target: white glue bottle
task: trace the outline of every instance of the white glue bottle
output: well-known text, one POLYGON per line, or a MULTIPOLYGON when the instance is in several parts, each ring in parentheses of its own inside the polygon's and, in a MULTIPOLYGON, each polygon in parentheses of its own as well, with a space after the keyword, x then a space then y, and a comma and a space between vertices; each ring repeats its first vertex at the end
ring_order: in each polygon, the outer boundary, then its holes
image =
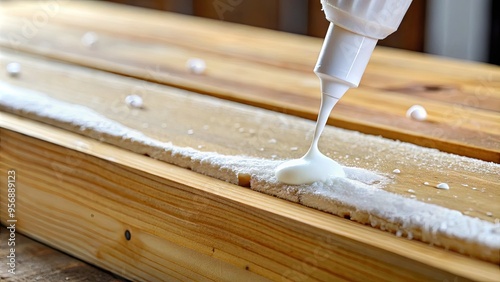
POLYGON ((318 117, 313 141, 309 150, 302 158, 282 163, 276 170, 276 176, 279 181, 289 184, 305 184, 317 181, 324 181, 333 177, 344 177, 345 173, 339 164, 323 155, 318 149, 318 141, 333 107, 349 88, 358 87, 359 83, 378 40, 386 37, 397 30, 412 0, 321 0, 323 9, 330 24, 314 71, 319 78, 321 83, 322 98, 321 107, 318 117))

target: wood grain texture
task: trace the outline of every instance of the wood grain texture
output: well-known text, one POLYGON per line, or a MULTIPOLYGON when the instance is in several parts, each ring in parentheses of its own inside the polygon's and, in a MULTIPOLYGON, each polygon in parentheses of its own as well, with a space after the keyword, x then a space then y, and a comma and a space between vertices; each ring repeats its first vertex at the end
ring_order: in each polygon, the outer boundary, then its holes
MULTIPOLYGON (((183 147, 189 147, 208 152, 216 152, 226 155, 244 155, 269 159, 284 159, 301 157, 308 148, 314 128, 314 123, 309 121, 236 103, 204 96, 174 88, 72 65, 30 55, 20 55, 4 52, 0 57, 0 66, 12 59, 23 64, 23 74, 17 78, 8 77, 5 73, 0 73, 0 80, 19 86, 40 91, 61 101, 82 105, 124 125, 143 132, 148 136, 183 147), (140 91, 144 100, 144 110, 129 108, 124 102, 126 95, 140 91)), ((395 183, 386 187, 387 190, 409 197, 408 189, 417 190, 418 200, 427 201, 492 222, 500 218, 500 208, 496 203, 500 197, 497 175, 486 174, 472 168, 462 167, 456 157, 443 154, 435 156, 442 168, 428 169, 420 164, 428 160, 415 161, 407 160, 408 155, 389 144, 380 145, 362 137, 355 143, 327 127, 320 141, 320 147, 323 152, 333 157, 343 165, 363 168, 389 174, 396 168, 404 172, 395 179, 395 183), (455 187, 448 193, 441 193, 438 189, 427 188, 422 184, 427 181, 432 186, 444 181, 455 187)), ((52 120, 43 119, 43 121, 71 130, 79 130, 52 120)), ((38 117, 28 116, 34 120, 38 117)))
MULTIPOLYGON (((256 198, 250 194, 239 195, 227 191, 247 191, 204 177, 102 144, 79 135, 74 135, 32 122, 2 114, 0 120, 7 131, 2 131, 2 155, 7 167, 27 168, 18 172, 34 179, 23 186, 43 190, 48 203, 61 203, 61 209, 51 210, 51 216, 60 216, 73 208, 84 196, 90 199, 91 208, 78 206, 85 211, 74 216, 90 216, 98 211, 112 209, 113 217, 122 218, 123 206, 134 207, 120 223, 110 221, 94 226, 94 231, 115 226, 108 241, 121 240, 124 232, 134 222, 132 236, 155 241, 159 245, 140 244, 141 248, 156 250, 177 247, 141 234, 171 234, 156 226, 170 226, 170 211, 163 214, 165 205, 179 213, 180 220, 189 226, 199 224, 189 221, 200 216, 186 216, 186 209, 204 210, 214 191, 238 200, 238 209, 253 214, 259 212, 246 208, 250 204, 258 205, 269 199, 268 208, 274 212, 278 202, 282 205, 281 211, 298 221, 298 225, 316 222, 318 227, 338 221, 353 224, 347 220, 325 214, 319 219, 303 217, 304 208, 293 212, 296 205, 263 195, 256 198), (172 179, 185 185, 184 189, 211 189, 210 193, 192 194, 180 196, 169 190, 178 188, 180 184, 171 184, 172 179), (150 227, 144 227, 141 222, 148 216, 142 214, 143 208, 149 216, 159 214, 150 227), (17 132, 50 142, 46 143, 29 138, 29 142, 9 131, 17 132), (94 203, 100 196, 115 202, 104 201, 97 207, 94 203), (68 191, 77 195, 64 205, 68 191), (152 186, 154 191, 144 192, 145 186, 152 186), (87 161, 88 154, 99 158, 87 161), (157 175, 152 184, 149 174, 157 175), (115 170, 113 163, 118 163, 121 169, 115 170), (137 197, 132 200, 127 198, 130 193, 137 197), (38 154, 39 161, 29 161, 38 154), (67 179, 60 185, 60 178, 67 179), (59 191, 51 187, 66 189, 59 191)), ((216 99, 156 84, 143 85, 145 92, 145 110, 135 111, 126 107, 123 101, 126 95, 142 81, 32 56, 10 54, 9 58, 13 58, 24 66, 22 76, 14 79, 1 74, 1 79, 17 85, 42 91, 57 99, 86 106, 112 119, 142 131, 149 136, 180 145, 228 154, 241 154, 269 158, 276 154, 283 158, 300 156, 307 147, 310 138, 304 138, 304 133, 312 130, 314 123, 288 116, 216 99), (269 139, 276 139, 276 145, 269 145, 269 139), (191 135, 186 132, 190 129, 196 133, 191 135), (300 150, 289 150, 296 145, 300 150)), ((397 166, 404 172, 387 190, 408 196, 407 187, 418 187, 418 200, 428 201, 491 221, 497 220, 500 211, 495 203, 500 196, 495 177, 464 169, 457 171, 453 168, 431 171, 403 163, 393 154, 385 153, 392 148, 375 148, 369 144, 361 148, 348 140, 339 143, 328 127, 320 145, 325 154, 336 155, 340 163, 389 172, 397 166), (452 193, 440 193, 435 189, 427 189, 422 186, 423 180, 438 181, 445 176, 453 188, 452 193), (472 190, 472 186, 482 188, 484 192, 472 190), (462 187, 465 182, 471 187, 462 187)), ((492 264, 483 263, 417 242, 408 242, 419 247, 407 257, 406 240, 386 233, 379 238, 375 234, 348 227, 343 232, 354 241, 349 244, 362 246, 363 267, 366 268, 366 261, 377 260, 373 279, 408 280, 408 267, 424 276, 432 272, 431 277, 467 277, 471 279, 494 279, 498 274, 492 264), (379 261, 381 249, 407 258, 390 258, 379 261), (385 264, 397 265, 398 273, 384 274, 389 269, 379 270, 385 264), (374 240, 381 244, 372 251, 362 244, 370 244, 374 240), (452 270, 446 268, 456 260, 465 262, 452 270), (365 252, 372 253, 372 258, 365 258, 365 252), (480 278, 470 275, 480 272, 480 278), (429 266, 440 270, 427 270, 429 266)), ((256 265, 257 273, 273 280, 281 279, 281 275, 293 273, 300 279, 311 276, 318 280, 345 279, 361 280, 372 275, 364 269, 361 273, 351 269, 354 261, 339 265, 338 274, 333 266, 340 262, 325 261, 326 272, 312 276, 308 262, 311 253, 285 263, 280 255, 276 260, 287 265, 279 267, 270 261, 249 254, 255 261, 245 257, 243 262, 229 254, 218 259, 240 267, 256 265)), ((115 260, 116 253, 96 259, 79 248, 88 248, 70 240, 65 244, 55 244, 51 238, 43 238, 33 220, 22 227, 28 234, 126 277, 151 280, 180 270, 165 267, 152 276, 145 276, 139 271, 123 272, 124 261, 115 260)), ((202 224, 219 228, 222 222, 233 217, 248 220, 247 216, 231 214, 221 219, 214 215, 228 213, 215 209, 211 223, 202 224)), ((238 241, 223 250, 242 253, 241 246, 248 246, 248 241, 238 241)), ((253 238, 261 236, 236 224, 232 232, 242 232, 253 238)), ((226 240, 234 235, 220 235, 212 229, 211 234, 218 240, 226 240)), ((191 279, 191 269, 181 271, 181 279, 191 279)), ((175 236, 184 236, 193 230, 181 229, 175 236)), ((443 160, 454 157, 440 153, 437 159, 443 160)), ((36 202, 44 197, 30 190, 28 195, 36 195, 36 202)), ((75 235, 62 233, 59 242, 75 235)), ((174 242, 190 248, 193 242, 174 242)), ((348 243, 329 243, 334 249, 348 243)), ((280 218, 282 225, 293 224, 287 219, 280 218)), ((283 250, 286 254, 298 252, 287 247, 283 250)), ((323 245, 315 245, 308 250, 323 249, 323 245)), ((195 271, 196 275, 208 270, 204 267, 195 271)), ((269 234, 261 239, 283 237, 269 234)), ((33 205, 33 201, 20 204, 26 207, 33 205)), ((111 245, 107 251, 119 249, 116 245, 111 245)), ((167 256, 154 252, 146 256, 167 256)), ((265 223, 259 230, 276 224, 265 223)), ((213 238, 205 237, 204 242, 213 242, 213 238)), ((303 238, 302 234, 294 234, 294 238, 303 238)), ((244 275, 236 270, 231 275, 244 275)), ((38 208, 33 217, 44 210, 38 208)), ((166 261, 161 261, 161 266, 170 264, 166 261)), ((133 261, 142 260, 134 255, 133 261)), ((258 215, 265 219, 271 215, 258 215)), ((191 239, 199 238, 196 232, 191 239)), ((58 219, 54 224, 58 224, 64 219, 58 219)), ((210 245, 203 248, 205 254, 210 245)), ((72 228, 73 223, 63 227, 72 228)), ((324 243, 310 239, 316 244, 324 243)), ((74 218, 69 222, 80 222, 74 218)), ((326 256, 339 256, 332 253, 326 256)))
MULTIPOLYGON (((315 120, 319 101, 319 83, 312 71, 322 40, 243 26, 235 26, 220 22, 151 11, 137 13, 136 9, 111 5, 83 2, 60 2, 58 11, 32 36, 23 36, 23 18, 32 18, 39 7, 27 4, 4 4, 1 27, 0 44, 14 50, 34 53, 82 65, 200 92, 206 94, 300 116, 315 120), (185 64, 190 57, 201 57, 207 62, 208 68, 204 75, 196 76, 186 71, 185 64), (81 45, 80 38, 87 30, 98 33, 99 41, 92 49, 81 45)), ((367 133, 404 141, 489 161, 500 162, 500 114, 500 71, 498 67, 488 65, 447 60, 410 52, 379 48, 375 51, 359 89, 352 89, 336 107, 329 120, 330 124, 367 133), (413 104, 422 104, 430 114, 426 122, 413 121, 405 117, 406 110, 413 104)))
MULTIPOLYGON (((213 179, 77 135, 24 119, 2 114, 2 171, 16 167, 18 194, 17 216, 20 230, 30 236, 130 279, 154 281, 175 280, 259 281, 257 274, 273 280, 288 281, 354 281, 379 280, 392 281, 453 280, 493 280, 500 274, 496 266, 392 235, 336 217, 213 179), (88 143, 93 150, 83 153, 74 140, 88 143), (127 229, 132 235, 128 242, 124 235, 127 229), (4 128, 16 128, 16 132, 4 128)), ((4 195, 1 202, 2 223, 6 217, 4 195)))
MULTIPOLYGON (((212 179, 72 133, 32 121, 1 113, 1 171, 15 167, 19 173, 21 230, 30 236, 131 279, 146 280, 233 280, 237 278, 282 280, 388 280, 392 281, 445 280, 494 280, 500 275, 497 266, 386 233, 320 212, 212 179), (128 242, 124 235, 126 229, 133 235, 128 242)), ((289 116, 217 99, 165 86, 169 84, 225 98, 314 118, 318 105, 316 80, 309 72, 310 54, 319 51, 318 40, 242 27, 236 35, 233 26, 153 12, 142 15, 135 14, 135 9, 122 8, 109 18, 99 16, 87 5, 96 5, 101 13, 111 15, 115 7, 97 4, 59 2, 61 10, 31 37, 14 37, 22 33, 22 17, 32 18, 37 10, 30 4, 2 10, 0 66, 16 60, 23 66, 21 75, 13 78, 0 71, 0 80, 16 85, 41 91, 59 100, 82 105, 159 140, 229 155, 241 154, 266 158, 298 158, 308 146, 313 123, 289 116), (210 66, 203 76, 188 74, 184 67, 185 59, 196 56, 203 57, 210 66), (90 28, 99 33, 99 43, 92 49, 82 48, 80 36, 90 28), (140 94, 146 102, 144 110, 129 109, 123 102, 128 94, 140 94), (241 43, 239 39, 254 36, 256 41, 241 43), (108 72, 142 78, 138 80, 108 72), (176 28, 174 33, 165 32, 166 28, 176 28)), ((485 159, 496 155, 498 86, 497 69, 482 65, 430 60, 416 54, 379 49, 369 69, 366 85, 346 97, 341 119, 332 115, 332 121, 375 134, 382 133, 394 139, 415 138, 414 142, 432 147, 447 146, 459 153, 485 159), (403 118, 406 106, 422 101, 433 116, 428 123, 417 123, 403 118)), ((329 126, 322 140, 321 149, 345 165, 361 167, 388 173, 397 167, 403 171, 386 190, 408 197, 408 187, 418 187, 417 200, 427 201, 496 223, 500 215, 498 177, 459 166, 456 156, 437 153, 436 162, 452 164, 433 171, 427 170, 383 147, 360 141, 361 146, 335 136, 329 126), (446 194, 421 185, 426 179, 435 184, 444 178, 453 188, 446 194)), ((5 197, 1 195, 1 219, 5 220, 5 197)))
MULTIPOLYGON (((16 237, 16 249, 17 265, 15 274, 11 274, 7 273, 7 267, 3 260, 0 266, 0 280, 5 282, 24 281, 38 281, 43 282, 66 281, 80 282, 87 281, 118 282, 123 282, 128 281, 85 263, 75 258, 60 252, 33 240, 17 232, 16 237)), ((10 232, 3 226, 1 226, 0 237, 1 241, 0 255, 3 259, 9 255, 7 244, 10 232)))
MULTIPOLYGON (((24 217, 20 230, 37 239, 125 277, 146 280, 159 280, 164 277, 185 280, 197 278, 216 279, 220 273, 213 273, 210 269, 222 269, 231 277, 244 275, 247 267, 253 273, 275 280, 284 277, 296 281, 308 278, 315 280, 371 280, 452 279, 492 280, 499 274, 495 266, 421 243, 405 239, 339 218, 212 179, 62 130, 1 113, 2 169, 15 168, 20 176, 20 216, 24 217), (133 239, 128 244, 124 237, 125 230, 131 231, 133 239), (179 267, 172 265, 179 257, 185 258, 179 267), (193 260, 202 267, 193 269, 193 260), (211 259, 213 251, 217 260, 211 259)), ((176 144, 224 154, 239 154, 267 158, 276 155, 280 158, 299 157, 307 147, 313 127, 313 122, 151 83, 72 65, 34 56, 4 52, 0 58, 3 66, 9 57, 23 64, 22 75, 13 79, 0 72, 0 79, 16 85, 41 91, 56 99, 85 106, 127 126, 138 129, 155 138, 176 144), (125 106, 124 99, 138 84, 146 91, 144 110, 134 110, 125 106), (295 145, 299 150, 289 150, 295 145)), ((406 196, 408 187, 419 187, 417 194, 419 200, 428 201, 490 221, 498 220, 500 212, 496 203, 500 192, 495 185, 495 177, 464 169, 424 170, 387 153, 387 148, 378 148, 367 142, 362 148, 348 140, 339 140, 328 126, 320 145, 325 153, 333 155, 343 164, 389 172, 396 167, 404 171, 387 190, 406 196), (445 193, 423 187, 422 180, 437 181, 445 177, 453 189, 445 193)), ((443 161, 454 156, 441 154, 437 158, 443 161)))

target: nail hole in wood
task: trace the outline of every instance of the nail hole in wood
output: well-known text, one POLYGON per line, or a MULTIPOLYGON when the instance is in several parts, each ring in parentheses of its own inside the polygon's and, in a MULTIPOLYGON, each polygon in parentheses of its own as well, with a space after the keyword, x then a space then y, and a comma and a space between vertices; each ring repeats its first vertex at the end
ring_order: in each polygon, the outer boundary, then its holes
POLYGON ((126 230, 125 233, 125 238, 128 242, 131 238, 131 234, 129 230, 126 230))

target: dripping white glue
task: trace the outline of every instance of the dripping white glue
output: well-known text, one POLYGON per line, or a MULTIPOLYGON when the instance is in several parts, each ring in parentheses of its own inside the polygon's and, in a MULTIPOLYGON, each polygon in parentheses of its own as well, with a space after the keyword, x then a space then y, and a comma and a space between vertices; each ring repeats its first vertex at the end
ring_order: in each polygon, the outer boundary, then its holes
POLYGON ((326 16, 330 23, 314 72, 320 78, 322 98, 313 141, 309 150, 302 158, 285 162, 276 168, 276 176, 279 181, 294 185, 311 183, 317 181, 323 181, 335 177, 344 177, 345 173, 340 165, 322 154, 318 148, 318 141, 332 109, 349 88, 357 88, 378 40, 386 37, 397 30, 412 0, 321 0, 322 6, 326 16))

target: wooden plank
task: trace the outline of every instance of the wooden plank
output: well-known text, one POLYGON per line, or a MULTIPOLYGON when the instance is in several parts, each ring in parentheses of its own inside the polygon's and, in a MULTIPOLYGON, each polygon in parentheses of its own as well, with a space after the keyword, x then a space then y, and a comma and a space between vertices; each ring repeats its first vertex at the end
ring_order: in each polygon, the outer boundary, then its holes
MULTIPOLYGON (((216 255, 216 241, 212 241, 213 246, 206 243, 202 245, 191 238, 199 236, 200 241, 209 238, 198 234, 206 228, 197 205, 191 205, 192 211, 182 210, 167 203, 173 199, 191 202, 197 194, 175 190, 178 184, 161 182, 149 175, 140 182, 141 173, 122 166, 108 166, 105 161, 72 152, 52 144, 30 138, 28 143, 25 135, 11 134, 2 129, 2 139, 6 147, 2 151, 2 170, 15 167, 17 177, 17 226, 20 231, 35 239, 62 250, 93 264, 103 267, 132 280, 151 281, 208 280, 233 281, 237 278, 247 281, 265 281, 250 273, 246 274, 245 268, 241 266, 237 267, 216 259, 218 255, 227 256, 223 251, 216 255), (199 222, 188 222, 186 212, 199 222), (127 230, 132 234, 129 242, 124 235, 127 230), (184 221, 184 228, 179 228, 176 222, 184 221), (165 187, 166 194, 157 187, 165 187), (25 158, 33 154, 31 161, 25 158), (88 182, 92 179, 84 176, 91 176, 95 182, 88 182), (125 205, 129 210, 123 214, 125 205), (138 191, 128 190, 133 186, 138 191), (168 218, 175 218, 174 223, 168 218), (179 233, 166 230, 172 229, 179 233), (158 209, 157 205, 164 207, 158 209)), ((215 225, 205 231, 219 241, 225 238, 218 238, 215 225)), ((7 218, 5 197, 2 197, 2 223, 7 218)))
MULTIPOLYGON (((3 147, 1 166, 3 170, 15 168, 17 177, 17 217, 19 230, 36 239, 133 280, 182 280, 259 281, 255 273, 273 280, 351 281, 382 280, 394 281, 451 280, 493 280, 499 273, 496 266, 468 258, 427 245, 393 236, 375 229, 226 183, 212 180, 204 176, 77 135, 24 119, 2 114, 2 127, 11 129, 1 129, 3 147), (83 142, 93 149, 83 153, 77 142, 83 142), (126 240, 124 234, 128 229, 132 239, 126 240)), ((6 197, 2 196, 2 223, 6 217, 6 197)))
POLYGON ((96 281, 125 282, 125 280, 81 261, 75 258, 33 240, 19 233, 15 234, 17 265, 15 274, 9 274, 3 259, 9 255, 9 248, 7 244, 10 232, 2 225, 0 235, 2 248, 0 248, 0 254, 3 264, 1 267, 0 279, 7 282, 12 281, 38 281, 42 282, 63 281, 96 281))
MULTIPOLYGON (((353 280, 380 279, 395 280, 452 279, 492 280, 500 274, 496 266, 420 243, 410 241, 338 218, 211 179, 106 145, 93 140, 2 113, 2 169, 16 167, 25 178, 20 183, 25 189, 22 216, 26 218, 25 232, 118 273, 149 280, 166 277, 174 279, 216 279, 220 276, 212 270, 224 270, 228 281, 251 272, 275 280, 283 278, 320 280, 345 279, 353 280), (92 221, 93 210, 103 217, 87 233, 82 231, 92 221), (108 245, 89 245, 96 234, 108 245), (128 229, 138 241, 126 241, 123 234, 128 229), (81 225, 61 224, 67 217, 81 225), (208 212, 211 217, 199 219, 200 210, 208 212), (57 209, 42 209, 53 206, 54 200, 62 205, 57 209), (264 233, 263 237, 256 236, 256 230, 264 233), (194 256, 198 264, 187 261, 194 256), (130 270, 122 268, 131 263, 130 270)), ((152 83, 70 65, 37 56, 15 53, 2 48, 1 65, 13 60, 20 62, 24 69, 19 77, 12 77, 0 72, 0 80, 13 84, 42 91, 59 100, 82 105, 159 140, 229 155, 240 154, 265 158, 287 158, 300 156, 308 145, 313 124, 296 118, 206 97, 152 83), (126 107, 122 100, 130 93, 142 94, 146 102, 144 110, 134 110, 126 107)), ((427 169, 406 158, 405 151, 386 146, 361 141, 357 144, 335 135, 339 132, 328 127, 322 140, 322 149, 345 165, 363 167, 389 173, 396 167, 404 171, 386 190, 408 196, 408 187, 418 187, 418 200, 427 201, 496 223, 500 212, 497 205, 499 195, 497 175, 463 167, 457 160, 468 161, 441 153, 426 161, 437 162, 442 166, 435 170, 427 169), (424 187, 422 181, 438 182, 444 178, 454 188, 446 193, 424 187)), ((63 127, 54 120, 30 116, 63 127)), ((84 134, 79 128, 64 127, 68 130, 84 134)), ((436 110, 449 108, 436 102, 436 110)), ((363 108, 373 105, 367 101, 363 108)), ((145 70, 153 78, 154 72, 145 70)), ((496 132, 492 125, 489 132, 496 132)), ((345 131, 346 136, 355 136, 345 131)))
MULTIPOLYGON (((284 273, 325 281, 343 278, 357 281, 375 274, 374 279, 403 280, 441 277, 451 279, 456 276, 476 280, 491 278, 498 274, 495 266, 427 245, 396 237, 387 233, 357 233, 355 228, 372 228, 354 224, 344 219, 315 211, 309 216, 309 209, 227 184, 83 137, 7 115, 2 114, 2 158, 5 168, 15 167, 25 180, 19 184, 26 188, 22 198, 34 197, 18 204, 24 206, 26 225, 19 227, 27 234, 127 277, 139 277, 150 280, 180 272, 182 277, 217 276, 205 268, 193 270, 187 262, 180 270, 170 265, 168 255, 157 250, 176 250, 178 245, 196 252, 183 249, 175 252, 197 257, 212 269, 220 262, 207 259, 212 249, 223 248, 218 259, 226 263, 229 275, 243 274, 229 265, 250 270, 276 281, 284 273), (62 218, 71 210, 71 222, 92 223, 92 215, 104 213, 108 216, 90 230, 102 233, 110 245, 104 249, 113 254, 104 256, 87 244, 88 238, 79 237, 72 240, 73 228, 80 230, 81 226, 66 224, 55 229, 61 235, 55 244, 53 234, 39 231, 41 220, 48 226, 60 224, 61 220, 46 220, 35 215, 43 213, 43 206, 54 203, 55 196, 61 208, 53 210, 48 218, 62 218), (115 259, 121 251, 128 257, 135 253, 114 242, 123 238, 126 229, 154 245, 139 242, 149 253, 144 257, 167 256, 159 270, 151 271, 151 264, 133 255, 133 263, 140 261, 150 277, 138 270, 123 270, 124 261, 115 259), (221 194, 237 210, 246 215, 229 213, 223 218, 211 218, 205 233, 187 236, 206 227, 196 215, 207 207, 218 206, 221 194), (310 268, 309 258, 315 258, 315 250, 324 249, 323 245, 334 229, 345 237, 320 256, 334 257, 310 268), (266 221, 278 210, 280 214, 275 221, 288 228, 289 237, 272 229, 263 237, 255 235, 255 230, 264 230, 278 223, 266 221), (269 238, 297 238, 297 228, 307 233, 307 254, 298 240, 294 249, 283 241, 273 241, 269 238), (221 226, 220 222, 233 222, 231 218, 241 218, 242 225, 221 226), (325 233, 310 233, 315 227, 324 230, 323 225, 332 227, 325 233), (249 245, 248 238, 241 235, 263 239, 256 245, 249 245), (371 273, 366 273, 370 260, 375 260, 371 273), (231 228, 228 235, 216 235, 225 228, 231 228), (337 248, 345 249, 347 258, 337 253, 337 248), (351 268, 362 260, 363 270, 351 268), (247 213, 255 215, 259 224, 249 219, 247 213), (265 214, 259 212, 263 204, 267 205, 265 214), (249 253, 240 246, 253 246, 249 253), (388 278, 377 276, 380 269, 388 278), (272 252, 276 247, 281 245, 279 253, 272 252), (41 205, 40 198, 48 203, 41 205), (224 243, 230 238, 237 240, 224 243)), ((156 84, 143 85, 145 92, 145 110, 133 111, 123 104, 124 97, 141 81, 32 56, 11 54, 10 58, 20 62, 24 66, 22 76, 10 79, 2 73, 0 79, 14 84, 39 90, 59 100, 82 105, 160 140, 171 141, 180 146, 187 146, 229 155, 238 154, 268 158, 273 154, 286 158, 300 156, 310 140, 302 136, 313 129, 313 124, 296 118, 202 96, 156 84), (61 80, 61 77, 71 77, 79 79, 61 80), (276 137, 275 146, 268 142, 276 137), (289 150, 295 145, 301 150, 289 150), (187 134, 191 128, 196 134, 187 134)), ((500 196, 495 180, 497 176, 470 170, 453 161, 455 157, 442 154, 435 159, 443 164, 444 169, 428 170, 411 162, 403 162, 405 153, 363 142, 361 148, 350 139, 338 139, 334 131, 328 127, 321 145, 324 152, 336 156, 340 163, 389 172, 398 167, 404 172, 386 190, 408 196, 408 187, 418 187, 418 201, 428 201, 496 223, 500 211, 495 204, 500 196), (438 181, 445 177, 453 188, 450 193, 440 193, 435 189, 426 189, 422 184, 423 180, 438 181)), ((210 215, 226 215, 226 207, 211 210, 210 215)), ((44 119, 61 127, 55 120, 44 119)), ((66 127, 81 133, 78 129, 66 127)))
MULTIPOLYGON (((44 92, 57 100, 85 106, 111 119, 143 132, 148 136, 183 147, 189 147, 208 152, 216 152, 226 155, 244 155, 266 159, 279 158, 298 158, 307 151, 314 127, 314 123, 288 116, 226 101, 197 95, 186 91, 94 70, 88 69, 35 56, 9 54, 8 58, 0 55, 0 63, 4 64, 10 59, 20 62, 24 66, 22 75, 17 78, 8 77, 6 73, 0 73, 0 80, 19 86, 44 92), (134 89, 140 89, 145 103, 145 110, 130 109, 124 102, 126 96, 137 91, 134 89), (61 80, 62 77, 75 78, 61 80), (269 143, 272 138, 276 142, 269 143)), ((375 144, 371 141, 362 140, 362 145, 355 144, 327 128, 320 142, 321 150, 325 153, 335 157, 342 165, 358 167, 390 174, 396 167, 405 172, 394 183, 386 188, 392 192, 407 196, 409 187, 423 187, 423 181, 429 181, 433 184, 441 179, 458 188, 444 194, 434 189, 418 189, 418 199, 425 201, 431 198, 433 203, 452 209, 468 213, 472 216, 493 222, 500 216, 500 208, 496 203, 500 195, 497 183, 497 176, 484 174, 462 168, 451 159, 449 168, 447 164, 443 169, 433 170, 411 162, 403 162, 408 156, 406 152, 386 154, 390 149, 387 144, 375 144), (492 212, 493 216, 487 216, 487 212, 492 212), (483 187, 487 192, 480 192, 483 187), (471 190, 474 186, 479 190, 471 190)))
MULTIPOLYGON (((31 38, 18 37, 23 33, 19 18, 32 16, 34 6, 18 4, 12 6, 2 22, 3 35, 0 40, 5 46, 110 71, 187 89, 304 117, 314 119, 319 105, 318 82, 311 70, 320 48, 321 40, 241 26, 236 27, 217 22, 154 12, 134 14, 135 9, 88 3, 63 3, 64 7, 31 38), (197 76, 188 73, 184 63, 191 57, 203 57, 209 66, 205 75, 197 76), (91 29, 99 33, 99 47, 87 49, 80 44, 80 36, 91 29), (100 19, 100 14, 113 14, 111 18, 100 19), (63 39, 55 38, 53 34, 68 34, 63 39), (112 50, 103 46, 116 46, 112 50), (76 19, 86 18, 85 23, 76 19), (97 8, 102 13, 94 13, 97 8)), ((379 48, 374 54, 360 88, 353 90, 343 98, 330 117, 329 124, 431 147, 450 152, 500 163, 499 127, 500 89, 497 84, 500 74, 499 67, 440 59, 414 53, 379 48), (423 104, 430 114, 427 122, 412 121, 405 117, 405 111, 413 104, 423 104)))

